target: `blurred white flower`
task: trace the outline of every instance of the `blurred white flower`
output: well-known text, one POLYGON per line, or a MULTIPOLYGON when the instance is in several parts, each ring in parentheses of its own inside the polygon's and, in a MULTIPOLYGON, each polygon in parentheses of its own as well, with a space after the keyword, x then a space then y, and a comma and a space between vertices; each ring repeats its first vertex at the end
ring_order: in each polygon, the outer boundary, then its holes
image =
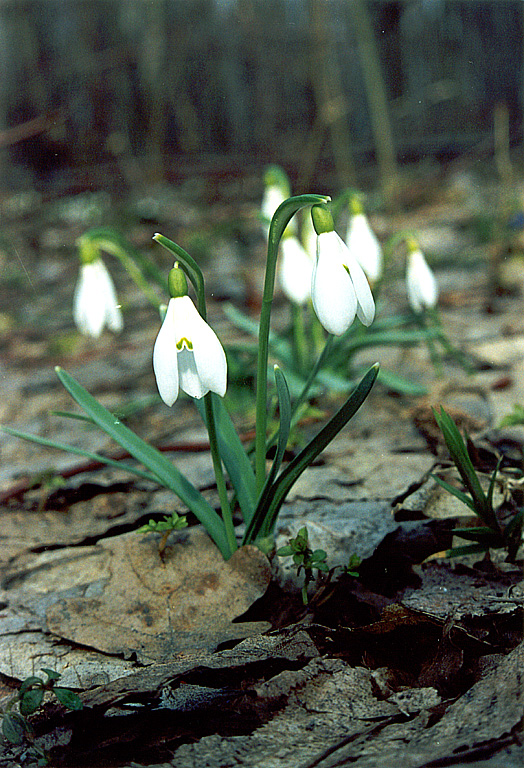
POLYGON ((407 259, 406 280, 408 299, 411 306, 414 312, 419 313, 426 309, 430 309, 436 306, 438 298, 438 288, 434 274, 428 265, 421 250, 416 248, 408 253, 407 259))
POLYGON ((351 252, 357 260, 371 282, 374 283, 381 277, 383 268, 383 256, 381 246, 376 236, 370 226, 367 218, 364 213, 356 213, 350 217, 346 237, 346 244, 351 252))
POLYGON ((261 215, 266 222, 268 226, 275 212, 282 202, 289 196, 278 186, 270 184, 265 187, 261 205, 261 215))
POLYGON ((281 241, 280 247, 281 251, 279 274, 279 280, 283 291, 289 300, 296 304, 302 305, 308 301, 311 295, 311 283, 313 267, 313 261, 296 236, 292 235, 285 235, 281 241))
POLYGON ((105 326, 117 333, 121 331, 123 326, 123 320, 120 307, 118 303, 113 282, 102 260, 98 258, 89 263, 82 263, 80 271, 80 275, 75 289, 73 301, 73 314, 75 323, 82 334, 98 338, 105 326))
POLYGON ((317 257, 312 276, 311 293, 313 306, 319 320, 327 331, 335 335, 341 335, 347 330, 357 315, 364 325, 369 326, 374 319, 375 305, 368 281, 359 263, 336 232, 328 231, 317 235, 317 257))
POLYGON ((214 332, 201 316, 188 295, 170 299, 165 317, 154 346, 153 357, 153 365, 160 397, 170 407, 177 400, 179 387, 190 396, 199 399, 211 390, 224 397, 227 385, 227 365, 225 353, 219 340, 214 332))

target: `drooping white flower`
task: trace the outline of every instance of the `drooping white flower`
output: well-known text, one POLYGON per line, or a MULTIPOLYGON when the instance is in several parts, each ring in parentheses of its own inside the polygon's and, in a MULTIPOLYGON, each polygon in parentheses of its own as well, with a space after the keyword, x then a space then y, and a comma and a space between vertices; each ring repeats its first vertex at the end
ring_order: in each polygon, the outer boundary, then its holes
POLYGON ((289 196, 278 186, 271 184, 265 187, 261 205, 261 217, 267 222, 268 226, 275 212, 282 202, 289 196))
POLYGON ((73 312, 74 320, 80 332, 91 337, 98 338, 105 326, 117 333, 121 331, 123 326, 123 320, 121 310, 117 298, 113 282, 101 258, 97 258, 89 263, 82 263, 79 278, 75 289, 73 301, 73 312))
POLYGON ((178 396, 179 388, 192 397, 200 399, 211 390, 224 397, 227 385, 227 364, 224 350, 215 333, 199 313, 188 295, 185 295, 170 299, 165 317, 154 346, 153 357, 153 365, 160 396, 167 406, 172 406, 178 396))
POLYGON ((280 244, 281 252, 279 274, 279 280, 283 291, 289 300, 298 305, 303 305, 308 301, 311 295, 311 283, 313 267, 313 261, 298 239, 295 235, 285 235, 280 244))
POLYGON ((320 322, 329 333, 340 335, 348 329, 356 315, 364 325, 369 326, 374 319, 375 305, 368 281, 358 262, 337 233, 333 230, 320 233, 317 238, 317 257, 312 276, 311 294, 314 309, 320 322))
POLYGON ((438 299, 438 286, 433 272, 427 263, 422 251, 418 248, 415 248, 408 253, 407 259, 406 280, 408 299, 411 306, 414 312, 419 313, 425 310, 435 307, 438 299))
POLYGON ((381 245, 371 228, 367 218, 364 213, 356 213, 350 217, 346 237, 346 244, 351 252, 357 260, 371 282, 374 283, 381 277, 383 268, 383 257, 381 245))

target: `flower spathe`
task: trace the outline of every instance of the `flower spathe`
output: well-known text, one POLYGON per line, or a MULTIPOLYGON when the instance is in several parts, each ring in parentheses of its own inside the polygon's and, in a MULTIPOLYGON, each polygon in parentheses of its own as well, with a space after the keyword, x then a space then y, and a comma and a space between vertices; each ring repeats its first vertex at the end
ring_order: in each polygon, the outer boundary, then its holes
POLYGON ((408 299, 411 306, 414 312, 419 313, 425 310, 435 307, 438 299, 438 286, 433 272, 428 265, 421 249, 415 248, 408 253, 407 260, 406 280, 408 299))
POLYGON ((313 261, 298 239, 295 235, 288 235, 283 237, 280 247, 281 251, 279 275, 280 284, 284 293, 290 301, 298 305, 306 304, 311 295, 311 282, 313 266, 313 261))
POLYGON ((346 244, 351 252, 357 260, 367 276, 372 283, 376 282, 382 275, 383 267, 383 257, 381 245, 371 228, 367 218, 364 213, 356 213, 350 217, 346 237, 346 244))
POLYGON ((369 326, 374 319, 375 305, 368 281, 358 262, 335 231, 328 231, 317 235, 317 257, 312 276, 311 295, 314 309, 320 322, 328 332, 338 336, 344 333, 357 315, 364 325, 369 326))
POLYGON ((224 396, 227 385, 227 364, 224 350, 215 333, 198 312, 189 296, 185 295, 170 299, 165 317, 155 343, 153 354, 153 365, 160 396, 166 405, 172 406, 178 397, 179 388, 192 397, 199 399, 211 391, 224 396))
POLYGON ((118 303, 113 282, 101 258, 97 258, 87 263, 82 263, 79 278, 75 289, 73 303, 73 314, 75 323, 82 334, 97 338, 101 335, 103 328, 107 326, 112 331, 117 333, 121 331, 123 326, 123 320, 120 307, 118 303))

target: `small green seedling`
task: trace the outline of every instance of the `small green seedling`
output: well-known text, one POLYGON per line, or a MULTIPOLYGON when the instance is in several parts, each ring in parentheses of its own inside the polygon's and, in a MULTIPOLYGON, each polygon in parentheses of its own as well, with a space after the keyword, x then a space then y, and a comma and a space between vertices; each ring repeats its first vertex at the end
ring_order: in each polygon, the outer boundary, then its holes
POLYGON ((348 564, 343 566, 342 569, 344 574, 355 578, 359 578, 359 567, 362 561, 357 555, 354 554, 349 557, 348 564))
MULTIPOLYGON (((32 732, 31 726, 26 718, 36 712, 44 701, 45 692, 51 692, 62 705, 71 710, 79 710, 83 708, 83 703, 77 694, 67 688, 61 687, 56 685, 61 675, 54 670, 43 668, 47 680, 37 676, 30 676, 25 679, 17 692, 1 712, 2 720, 2 734, 6 740, 15 745, 21 745, 32 732)), ((41 754, 38 765, 46 765, 45 758, 41 754)))
POLYGON ((292 556, 294 562, 297 567, 297 576, 302 569, 304 572, 304 584, 301 591, 304 606, 308 604, 308 597, 307 592, 309 583, 313 580, 313 570, 326 573, 330 570, 326 562, 327 554, 323 549, 312 550, 309 546, 307 529, 305 526, 300 529, 295 537, 289 539, 289 544, 276 550, 276 555, 282 557, 287 557, 292 556))
POLYGON ((154 532, 163 534, 159 546, 159 553, 161 558, 163 558, 168 538, 171 532, 183 529, 188 526, 186 515, 179 516, 175 511, 170 516, 166 515, 163 520, 157 521, 150 519, 147 524, 143 525, 138 529, 138 533, 147 533, 154 532))
POLYGON ((434 412, 435 418, 444 438, 451 457, 456 466, 467 492, 456 488, 437 476, 433 476, 437 483, 471 509, 473 513, 479 517, 483 525, 465 528, 455 529, 453 533, 474 543, 448 550, 447 556, 456 556, 486 552, 492 549, 507 549, 509 561, 514 561, 521 542, 524 508, 517 509, 508 523, 502 525, 493 506, 493 496, 497 474, 500 464, 500 460, 491 476, 487 493, 483 489, 479 478, 475 470, 466 445, 454 421, 441 406, 440 413, 434 412))

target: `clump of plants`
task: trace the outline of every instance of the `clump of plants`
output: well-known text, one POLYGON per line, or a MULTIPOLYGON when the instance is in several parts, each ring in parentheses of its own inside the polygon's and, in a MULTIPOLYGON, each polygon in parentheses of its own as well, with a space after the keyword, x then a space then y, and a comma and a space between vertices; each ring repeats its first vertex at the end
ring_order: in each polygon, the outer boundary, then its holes
MULTIPOLYGON (((46 694, 50 694, 64 706, 68 709, 75 711, 83 708, 83 704, 79 696, 73 690, 57 685, 61 675, 52 669, 44 668, 42 670, 46 679, 39 676, 30 676, 23 680, 18 690, 8 703, 0 714, 2 719, 2 734, 7 741, 14 745, 23 745, 26 741, 31 742, 33 735, 31 724, 28 718, 39 710, 43 703, 46 694)), ((44 752, 37 747, 31 746, 28 750, 27 756, 36 758, 37 764, 44 766, 48 764, 47 758, 44 752)))

